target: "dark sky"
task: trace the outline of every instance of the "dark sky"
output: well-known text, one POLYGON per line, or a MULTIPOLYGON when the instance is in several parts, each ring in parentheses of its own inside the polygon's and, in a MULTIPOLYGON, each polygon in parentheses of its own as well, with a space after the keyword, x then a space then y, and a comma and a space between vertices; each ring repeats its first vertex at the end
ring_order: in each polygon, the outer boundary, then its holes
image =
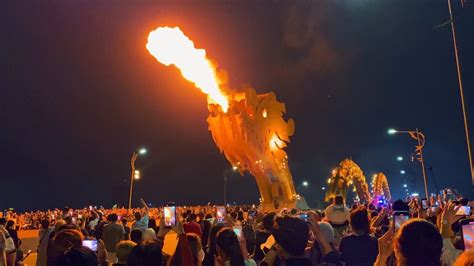
MULTIPOLYGON (((449 19, 445 0, 413 1, 401 0, 235 1, 116 1, 22 1, 6 1, 0 11, 0 157, 1 179, 0 208, 12 207, 27 209, 73 206, 125 204, 128 199, 129 158, 132 152, 144 144, 150 153, 136 163, 143 176, 135 185, 135 199, 142 197, 157 205, 170 200, 182 204, 202 204, 222 201, 223 171, 229 165, 216 147, 207 128, 206 97, 182 78, 177 69, 159 64, 145 49, 148 32, 160 26, 178 26, 229 74, 231 85, 235 90, 251 85, 260 93, 275 91, 279 100, 286 103, 287 117, 296 119, 296 131, 287 151, 297 188, 312 206, 323 197, 321 189, 331 170, 343 158, 352 157, 369 177, 378 170, 386 173, 393 192, 399 198, 404 192, 402 184, 407 182, 411 191, 423 192, 419 164, 408 162, 415 143, 406 135, 387 136, 386 129, 421 129, 427 138, 425 154, 428 171, 430 191, 435 192, 434 176, 439 189, 451 185, 472 198, 474 194, 471 186, 450 27, 434 28, 449 19), (309 189, 299 186, 304 179, 310 183, 309 189), (396 162, 397 154, 406 157, 403 163, 396 162), (400 169, 406 170, 406 176, 399 175, 400 169)), ((454 1, 464 79, 465 93, 472 134, 474 134, 474 2, 463 9, 454 1)), ((246 203, 258 201, 258 190, 252 176, 231 175, 228 199, 246 203)))

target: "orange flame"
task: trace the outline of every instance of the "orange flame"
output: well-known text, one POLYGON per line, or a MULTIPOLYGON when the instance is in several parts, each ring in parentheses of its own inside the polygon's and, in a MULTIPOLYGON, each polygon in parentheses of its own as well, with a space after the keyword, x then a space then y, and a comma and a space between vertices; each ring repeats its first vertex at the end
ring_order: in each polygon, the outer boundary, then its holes
POLYGON ((173 28, 167 27, 160 27, 149 33, 146 48, 159 62, 167 66, 174 65, 179 69, 184 78, 194 83, 195 86, 208 95, 208 99, 220 105, 223 111, 227 112, 229 104, 227 97, 223 92, 219 86, 219 80, 216 75, 216 71, 215 67, 207 57, 205 49, 198 49, 194 47, 194 43, 177 27, 173 28))

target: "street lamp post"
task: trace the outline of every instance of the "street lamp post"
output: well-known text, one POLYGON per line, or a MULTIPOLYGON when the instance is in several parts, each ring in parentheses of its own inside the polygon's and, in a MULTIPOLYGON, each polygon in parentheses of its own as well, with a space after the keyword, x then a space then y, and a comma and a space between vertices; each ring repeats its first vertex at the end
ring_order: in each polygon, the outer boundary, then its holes
POLYGON ((228 174, 232 171, 236 172, 235 171, 239 168, 236 166, 231 167, 233 168, 225 169, 223 174, 224 180, 224 206, 228 205, 227 204, 227 186, 228 174))
POLYGON ((143 148, 137 152, 133 152, 130 162, 131 164, 130 186, 129 199, 128 205, 128 209, 131 209, 131 205, 133 192, 133 188, 134 180, 140 178, 140 174, 139 170, 136 170, 135 167, 135 162, 138 156, 138 155, 142 155, 146 154, 147 150, 143 148))
POLYGON ((415 139, 417 141, 418 145, 416 145, 415 154, 415 156, 418 156, 417 160, 420 161, 421 165, 424 183, 424 186, 426 198, 429 198, 427 182, 427 179, 425 167, 423 153, 423 148, 425 144, 425 136, 416 127, 416 131, 399 131, 394 129, 390 129, 388 130, 388 134, 392 135, 398 133, 405 133, 409 134, 411 138, 415 139))

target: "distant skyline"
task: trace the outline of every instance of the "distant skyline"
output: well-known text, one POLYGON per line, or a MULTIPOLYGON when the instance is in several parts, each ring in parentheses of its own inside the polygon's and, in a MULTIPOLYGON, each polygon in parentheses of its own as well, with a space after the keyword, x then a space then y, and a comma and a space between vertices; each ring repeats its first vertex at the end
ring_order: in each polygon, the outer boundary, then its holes
MULTIPOLYGON (((160 26, 178 26, 228 74, 231 86, 235 91, 250 85, 259 93, 275 92, 277 99, 286 105, 286 117, 295 119, 296 130, 287 151, 295 185, 312 207, 321 202, 329 173, 343 158, 351 158, 362 168, 369 182, 375 172, 385 172, 395 198, 404 197, 406 184, 410 192, 424 193, 420 164, 409 160, 416 143, 407 135, 388 136, 387 129, 412 130, 418 127, 426 136, 425 155, 430 193, 450 186, 473 198, 450 26, 436 27, 450 18, 445 1, 264 1, 214 1, 178 3, 173 1, 159 1, 135 3, 120 0, 112 2, 40 1, 5 3, 1 9, 0 78, 3 84, 0 93, 0 148, 1 184, 0 207, 27 210, 72 206, 102 205, 108 207, 114 204, 127 205, 131 153, 141 147, 148 148, 148 154, 136 162, 142 177, 135 183, 134 206, 140 197, 155 205, 170 201, 182 205, 214 203, 219 204, 223 201, 223 171, 230 166, 213 142, 206 120, 208 113, 205 95, 182 78, 177 68, 160 65, 145 49, 147 33, 160 26)), ((474 19, 474 2, 461 9, 459 1, 453 1, 464 80, 466 106, 472 138, 474 131, 474 19)), ((228 202, 258 203, 259 194, 253 176, 232 174, 228 182, 228 202)))

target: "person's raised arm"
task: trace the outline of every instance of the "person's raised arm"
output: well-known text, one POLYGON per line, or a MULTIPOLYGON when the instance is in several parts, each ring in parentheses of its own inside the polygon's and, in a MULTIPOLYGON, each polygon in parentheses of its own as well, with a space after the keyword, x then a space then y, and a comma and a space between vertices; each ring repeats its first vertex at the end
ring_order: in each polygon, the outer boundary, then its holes
POLYGON ((389 229, 382 237, 378 239, 378 248, 379 252, 375 261, 374 266, 385 266, 386 262, 389 257, 393 252, 393 242, 394 230, 394 226, 393 221, 389 229))
POLYGON ((145 211, 144 215, 149 215, 149 208, 146 203, 143 199, 140 199, 140 203, 141 203, 144 209, 144 213, 145 211))
POLYGON ((323 257, 334 250, 332 246, 330 244, 325 238, 322 234, 318 222, 318 218, 319 218, 317 214, 311 212, 309 213, 310 217, 310 228, 315 238, 315 239, 319 244, 321 248, 321 252, 323 257))
POLYGON ((383 207, 380 213, 371 223, 370 227, 372 228, 376 228, 380 226, 384 218, 387 217, 388 213, 388 209, 383 207))

